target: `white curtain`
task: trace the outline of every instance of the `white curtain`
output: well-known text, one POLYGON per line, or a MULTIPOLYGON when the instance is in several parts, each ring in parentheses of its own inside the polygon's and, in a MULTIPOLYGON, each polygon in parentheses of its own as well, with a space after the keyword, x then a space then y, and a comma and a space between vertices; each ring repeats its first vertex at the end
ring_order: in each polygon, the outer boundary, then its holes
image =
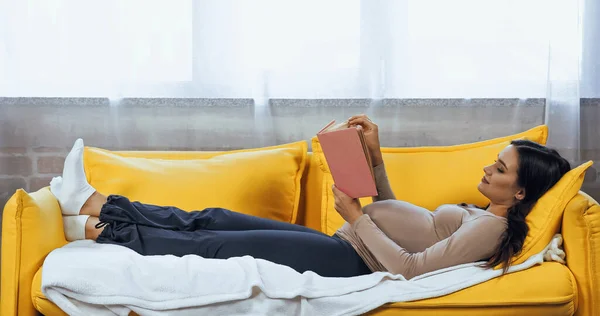
POLYGON ((554 8, 548 17, 549 42, 548 57, 548 79, 546 87, 546 102, 545 121, 549 126, 549 145, 559 148, 562 155, 574 163, 579 163, 581 159, 580 119, 581 89, 581 67, 582 33, 583 3, 576 1, 550 1, 549 4, 554 8), (554 21, 561 21, 561 23, 554 23, 554 21))
POLYGON ((528 98, 552 96, 557 92, 548 83, 578 74, 575 59, 579 45, 574 37, 579 11, 578 1, 542 0, 511 1, 445 0, 200 0, 114 0, 92 1, 64 0, 2 0, 0 10, 0 81, 0 95, 9 96, 211 97, 267 99, 272 98, 528 98))

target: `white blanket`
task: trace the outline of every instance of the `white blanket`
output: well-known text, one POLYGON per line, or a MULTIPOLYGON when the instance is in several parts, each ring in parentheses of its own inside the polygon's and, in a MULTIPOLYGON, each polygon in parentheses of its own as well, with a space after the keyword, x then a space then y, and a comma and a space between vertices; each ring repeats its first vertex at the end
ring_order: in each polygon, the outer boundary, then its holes
MULTIPOLYGON (((310 272, 301 274, 288 267, 247 256, 225 260, 207 259, 192 255, 182 257, 168 256, 142 256, 124 247, 97 243, 90 241, 77 241, 55 250, 48 255, 43 265, 42 290, 46 297, 70 315, 127 315, 131 310, 141 315, 358 315, 369 311, 389 302, 410 301, 442 296, 478 284, 499 276, 502 271, 477 267, 477 263, 460 265, 432 272, 407 281, 401 275, 379 272, 353 278, 325 278, 310 272)), ((561 236, 557 234, 543 252, 533 256, 522 264, 511 267, 510 272, 526 269, 547 260, 562 261, 565 253, 559 248, 562 242, 561 236)))

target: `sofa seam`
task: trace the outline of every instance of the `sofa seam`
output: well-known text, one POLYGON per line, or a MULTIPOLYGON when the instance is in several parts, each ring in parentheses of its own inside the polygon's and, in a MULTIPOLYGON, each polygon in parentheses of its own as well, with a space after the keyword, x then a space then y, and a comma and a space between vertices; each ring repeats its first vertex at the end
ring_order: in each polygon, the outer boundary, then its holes
POLYGON ((17 208, 15 214, 16 242, 15 257, 15 266, 14 277, 15 283, 14 287, 15 295, 14 301, 15 311, 16 315, 19 315, 19 308, 20 286, 21 280, 20 276, 22 257, 21 259, 22 247, 22 225, 23 201, 23 195, 21 190, 16 191, 17 197, 16 195, 17 208))
POLYGON ((330 174, 329 166, 328 165, 326 161, 322 161, 324 157, 321 157, 323 153, 322 149, 320 145, 320 143, 317 138, 313 143, 313 153, 317 154, 317 157, 319 168, 322 172, 326 174, 330 174))
POLYGON ((312 138, 312 149, 313 153, 316 157, 318 163, 318 167, 322 173, 321 178, 321 195, 322 197, 324 192, 325 198, 321 198, 320 213, 320 224, 322 232, 327 233, 328 231, 328 223, 329 197, 327 189, 328 176, 331 176, 330 171, 326 170, 328 167, 321 157, 322 153, 322 150, 320 146, 320 143, 317 137, 312 138))
POLYGON ((40 298, 36 296, 33 296, 32 298, 32 302, 34 306, 37 311, 41 312, 40 309, 41 309, 40 306, 39 302, 40 298))
MULTIPOLYGON (((584 211, 583 216, 586 227, 587 234, 588 248, 589 263, 588 266, 588 275, 591 276, 590 279, 589 289, 594 289, 595 273, 596 272, 594 268, 595 266, 595 259, 593 255, 589 255, 593 248, 594 242, 592 236, 592 232, 588 218, 587 211, 589 208, 584 211)), ((596 309, 594 304, 589 304, 591 307, 591 315, 594 315, 593 311, 596 309)), ((593 301, 592 297, 589 298, 593 301)), ((593 290, 589 292, 593 293, 593 290)))
POLYGON ((295 189, 293 201, 293 210, 289 222, 295 224, 298 218, 298 214, 300 206, 300 202, 302 195, 302 182, 308 163, 308 144, 304 141, 300 141, 300 149, 302 152, 302 157, 299 165, 297 166, 295 178, 295 189))
POLYGON ((322 203, 321 208, 321 212, 324 212, 324 214, 321 218, 321 228, 324 233, 328 234, 329 208, 330 200, 328 190, 327 192, 327 187, 329 180, 326 176, 322 176, 322 190, 325 191, 325 197, 323 202, 322 203))
POLYGON ((425 304, 421 306, 409 306, 411 305, 397 307, 389 306, 398 303, 412 303, 410 302, 394 302, 383 304, 388 308, 401 308, 405 309, 428 308, 469 308, 492 307, 503 307, 526 306, 551 306, 569 304, 573 307, 574 296, 571 294, 565 295, 560 298, 553 301, 535 302, 521 302, 513 301, 509 302, 485 303, 472 304, 474 303, 441 304, 435 303, 425 304))
POLYGON ((571 286, 571 288, 573 292, 573 297, 572 301, 573 303, 572 310, 573 315, 578 308, 579 308, 579 304, 580 294, 578 290, 576 279, 572 271, 565 265, 568 271, 569 277, 569 282, 571 286))

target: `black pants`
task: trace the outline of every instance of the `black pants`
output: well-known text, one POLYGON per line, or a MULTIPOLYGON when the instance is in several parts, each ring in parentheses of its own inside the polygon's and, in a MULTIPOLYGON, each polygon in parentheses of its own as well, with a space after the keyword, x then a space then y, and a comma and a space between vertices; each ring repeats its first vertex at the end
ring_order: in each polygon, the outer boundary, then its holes
POLYGON ((329 236, 317 231, 301 226, 242 214, 219 208, 209 208, 202 211, 187 212, 174 207, 164 207, 132 202, 121 196, 111 195, 101 210, 99 227, 104 225, 104 229, 97 239, 97 243, 105 243, 125 246, 143 255, 168 255, 182 256, 193 254, 208 258, 216 258, 223 259, 248 255, 291 267, 299 272, 312 271, 322 276, 335 277, 348 277, 372 273, 349 243, 335 236, 329 236))

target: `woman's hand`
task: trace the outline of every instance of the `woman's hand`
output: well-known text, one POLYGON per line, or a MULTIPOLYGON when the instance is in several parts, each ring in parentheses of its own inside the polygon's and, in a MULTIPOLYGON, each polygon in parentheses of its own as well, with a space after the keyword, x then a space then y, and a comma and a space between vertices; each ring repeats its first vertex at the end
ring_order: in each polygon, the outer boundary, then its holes
POLYGON ((369 150, 372 162, 373 167, 374 167, 383 163, 378 132, 378 126, 369 119, 365 114, 353 116, 348 120, 348 126, 360 126, 363 130, 364 135, 366 144, 369 150))
POLYGON ((335 199, 335 207, 336 211, 340 214, 345 221, 352 225, 363 214, 361 205, 358 199, 354 199, 350 197, 343 192, 338 189, 334 184, 332 187, 332 189, 335 199))

